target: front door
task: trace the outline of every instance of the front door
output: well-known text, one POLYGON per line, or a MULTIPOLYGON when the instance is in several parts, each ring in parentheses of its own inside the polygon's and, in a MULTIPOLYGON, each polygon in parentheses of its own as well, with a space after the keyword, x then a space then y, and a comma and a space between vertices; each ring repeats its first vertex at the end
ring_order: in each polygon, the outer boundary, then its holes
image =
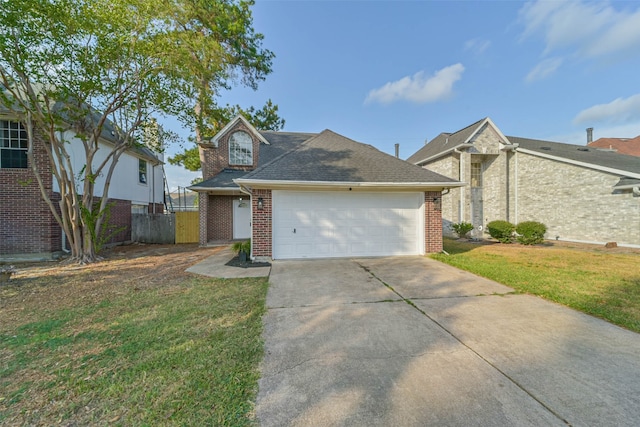
POLYGON ((251 215, 250 198, 233 199, 233 239, 247 239, 251 237, 251 215))

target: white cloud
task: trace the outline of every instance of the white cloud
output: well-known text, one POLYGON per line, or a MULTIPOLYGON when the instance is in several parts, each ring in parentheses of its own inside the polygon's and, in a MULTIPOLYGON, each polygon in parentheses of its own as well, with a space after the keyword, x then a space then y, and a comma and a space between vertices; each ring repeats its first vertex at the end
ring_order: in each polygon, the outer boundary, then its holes
POLYGON ((619 123, 628 123, 636 121, 640 121, 640 93, 626 98, 618 98, 606 104, 595 105, 580 112, 572 121, 576 124, 586 123, 588 124, 600 122, 619 123))
POLYGON ((549 58, 543 60, 532 69, 526 77, 524 81, 531 82, 543 79, 549 76, 555 72, 559 68, 563 61, 562 58, 549 58))
POLYGON ((490 47, 491 43, 489 40, 485 40, 476 38, 469 40, 465 43, 464 49, 467 51, 474 51, 478 55, 482 54, 490 47))
POLYGON ((405 100, 417 103, 422 103, 433 102, 448 98, 452 94, 453 84, 461 78, 464 68, 463 64, 457 63, 437 71, 434 75, 430 76, 423 71, 418 72, 412 76, 406 76, 399 80, 387 83, 381 87, 370 91, 365 100, 365 104, 376 102, 383 104, 387 104, 401 100, 405 100))
POLYGON ((544 55, 567 48, 570 53, 583 57, 594 58, 623 53, 632 53, 640 49, 640 8, 617 10, 607 2, 588 2, 581 0, 559 1, 549 1, 537 0, 526 4, 520 10, 519 17, 525 28, 523 38, 541 35, 544 39, 546 44, 544 55))

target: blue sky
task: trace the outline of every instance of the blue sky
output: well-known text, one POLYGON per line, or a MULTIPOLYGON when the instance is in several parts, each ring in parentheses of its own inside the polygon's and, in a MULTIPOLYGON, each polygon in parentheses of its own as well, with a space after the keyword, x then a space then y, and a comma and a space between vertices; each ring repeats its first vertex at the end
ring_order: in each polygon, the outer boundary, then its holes
MULTIPOLYGON (((594 137, 634 137, 640 133, 640 1, 595 1, 294 1, 258 0, 253 8, 254 28, 265 36, 264 46, 276 53, 272 72, 256 91, 238 86, 221 94, 220 103, 261 107, 268 98, 278 105, 280 114, 286 120, 285 131, 318 132, 329 129, 392 154, 396 143, 400 143, 400 158, 407 158, 439 133, 455 131, 489 115, 504 134, 579 144, 586 144, 586 127, 594 127, 594 137)), ((188 185, 196 175, 167 163, 166 168, 170 189, 188 185)), ((173 123, 167 122, 164 126, 188 136, 173 123)), ((168 147, 168 155, 175 153, 180 147, 168 147)))

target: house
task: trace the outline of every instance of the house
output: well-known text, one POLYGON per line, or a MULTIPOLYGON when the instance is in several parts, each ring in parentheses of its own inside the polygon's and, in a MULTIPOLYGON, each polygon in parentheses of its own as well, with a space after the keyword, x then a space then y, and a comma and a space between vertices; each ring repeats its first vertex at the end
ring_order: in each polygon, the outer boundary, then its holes
MULTIPOLYGON (((43 199, 37 182, 27 158, 28 139, 25 127, 7 110, 0 110, 0 260, 50 259, 65 251, 65 236, 43 199)), ((162 156, 145 147, 130 149, 121 156, 113 176, 109 192, 111 207, 108 229, 114 231, 107 243, 131 241, 131 213, 164 212, 164 202, 162 156)), ((53 175, 42 138, 35 133, 34 142, 34 158, 42 172, 45 190, 54 201, 60 199, 58 185, 53 175)), ((69 130, 64 137, 71 141, 67 151, 71 154, 74 171, 81 171, 85 162, 83 145, 69 130)), ((112 124, 108 124, 103 131, 101 145, 107 150, 114 141, 112 124)), ((105 177, 99 176, 96 180, 96 197, 101 197, 105 177)), ((98 150, 95 162, 103 160, 107 154, 98 150)))
POLYGON ((199 193, 201 245, 217 240, 252 238, 252 258, 260 259, 317 258, 422 254, 442 251, 442 230, 440 208, 442 191, 461 185, 458 181, 416 166, 382 152, 369 145, 356 142, 329 130, 320 133, 258 132, 241 116, 237 116, 208 143, 200 147, 204 181, 189 188, 199 193))
POLYGON ((615 151, 621 154, 636 156, 640 156, 640 136, 636 136, 635 138, 600 138, 594 141, 591 141, 586 144, 590 147, 615 151))
POLYGON ((443 224, 446 234, 453 234, 450 225, 464 221, 474 224, 474 236, 481 238, 488 222, 495 220, 506 220, 515 223, 529 220, 542 222, 548 227, 546 238, 599 244, 614 241, 621 245, 640 246, 640 158, 609 151, 605 151, 591 147, 517 137, 505 136, 490 118, 485 118, 453 133, 442 133, 408 158, 409 162, 465 182, 465 187, 453 188, 444 196, 442 204, 443 224))

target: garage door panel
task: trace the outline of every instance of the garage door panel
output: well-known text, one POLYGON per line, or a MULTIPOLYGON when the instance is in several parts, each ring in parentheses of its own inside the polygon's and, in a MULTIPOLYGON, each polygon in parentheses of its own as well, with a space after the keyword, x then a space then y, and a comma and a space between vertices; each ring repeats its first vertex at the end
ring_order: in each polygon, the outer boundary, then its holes
POLYGON ((423 195, 419 193, 354 193, 273 191, 273 258, 303 258, 406 255, 421 253, 423 237, 419 231, 423 229, 421 220, 423 195))

